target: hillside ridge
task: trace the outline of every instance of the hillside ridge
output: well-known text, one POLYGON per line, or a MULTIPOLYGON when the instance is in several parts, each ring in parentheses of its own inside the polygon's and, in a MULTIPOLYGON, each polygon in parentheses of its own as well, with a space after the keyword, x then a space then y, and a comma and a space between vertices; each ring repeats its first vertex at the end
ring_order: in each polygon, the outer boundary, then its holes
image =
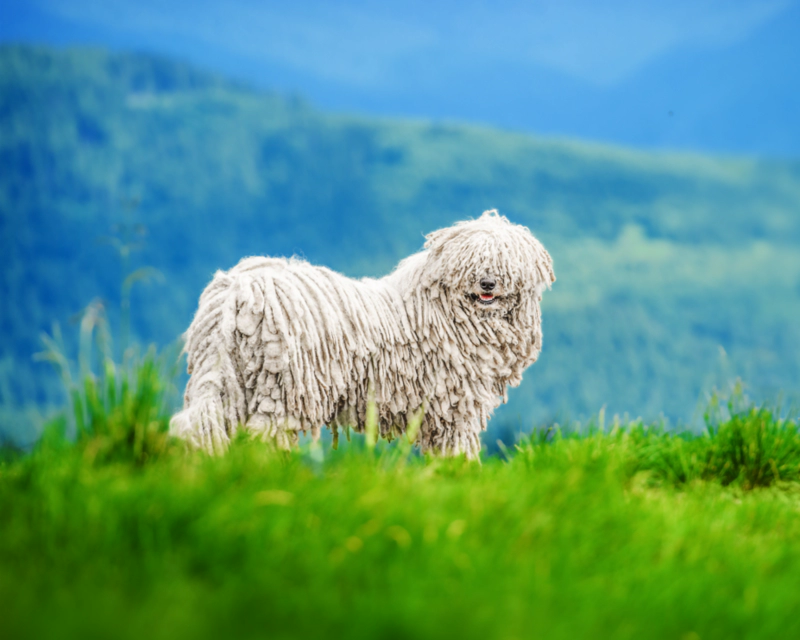
POLYGON ((297 255, 354 276, 380 275, 421 246, 423 234, 492 208, 531 228, 553 254, 559 281, 544 303, 544 353, 497 420, 526 426, 562 412, 580 416, 600 409, 689 420, 701 395, 712 383, 740 374, 760 393, 796 392, 798 372, 800 266, 796 257, 800 239, 800 162, 653 153, 580 142, 546 139, 478 126, 321 113, 300 98, 253 90, 164 57, 99 51, 2 45, 0 55, 0 267, 0 347, 0 405, 58 402, 49 370, 30 358, 40 347, 40 334, 60 322, 70 349, 77 341, 68 322, 94 299, 102 299, 112 325, 118 324, 123 266, 112 242, 136 244, 129 268, 150 265, 164 274, 163 282, 133 288, 132 333, 142 342, 173 343, 188 325, 202 289, 216 269, 230 267, 245 255, 297 255))

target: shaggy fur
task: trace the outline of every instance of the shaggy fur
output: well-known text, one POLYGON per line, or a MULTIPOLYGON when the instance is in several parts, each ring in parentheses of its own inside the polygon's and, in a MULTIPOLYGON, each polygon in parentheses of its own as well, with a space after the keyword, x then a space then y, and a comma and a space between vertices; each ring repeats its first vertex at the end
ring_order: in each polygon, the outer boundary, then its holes
POLYGON ((185 336, 189 377, 183 410, 171 420, 171 433, 209 452, 223 451, 240 425, 287 448, 296 442, 299 431, 318 437, 321 427, 351 426, 363 432, 369 403, 377 405, 380 434, 388 439, 405 431, 413 416, 424 410, 417 441, 423 451, 474 458, 480 453, 480 434, 493 410, 507 399, 507 387, 519 385, 524 370, 538 358, 542 341, 540 306, 542 292, 555 281, 550 255, 525 227, 513 224, 493 210, 480 217, 428 234, 424 250, 405 259, 386 278, 354 280, 298 259, 247 257, 229 272, 218 272, 200 297, 199 309, 185 336))

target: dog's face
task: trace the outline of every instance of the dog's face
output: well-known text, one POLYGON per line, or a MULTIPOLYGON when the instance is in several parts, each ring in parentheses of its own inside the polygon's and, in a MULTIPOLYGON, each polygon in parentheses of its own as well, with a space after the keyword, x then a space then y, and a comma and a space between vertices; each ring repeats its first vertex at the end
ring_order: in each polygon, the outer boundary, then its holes
POLYGON ((506 311, 513 306, 514 299, 507 293, 502 277, 487 270, 485 274, 474 280, 464 293, 464 297, 468 304, 478 312, 497 311, 506 311))
POLYGON ((480 317, 504 317, 521 306, 527 308, 526 302, 539 299, 543 290, 551 285, 555 280, 551 258, 545 249, 526 227, 512 223, 492 209, 476 220, 466 221, 429 234, 425 246, 428 251, 426 266, 426 281, 429 286, 444 288, 465 308, 470 310, 480 317))

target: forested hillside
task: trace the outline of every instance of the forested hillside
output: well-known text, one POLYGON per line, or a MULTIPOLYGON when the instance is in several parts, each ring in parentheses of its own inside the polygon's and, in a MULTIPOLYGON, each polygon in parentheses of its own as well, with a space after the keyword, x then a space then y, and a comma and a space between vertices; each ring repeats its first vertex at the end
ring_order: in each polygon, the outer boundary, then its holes
POLYGON ((794 397, 800 387, 800 162, 645 153, 450 123, 384 120, 321 113, 299 98, 256 92, 177 62, 143 55, 9 46, 0 48, 0 400, 5 408, 0 433, 23 437, 17 410, 29 404, 59 401, 53 375, 46 364, 32 362, 42 331, 59 321, 69 342, 77 336, 73 318, 94 299, 101 298, 116 327, 123 273, 146 265, 158 269, 164 279, 134 286, 131 313, 134 335, 140 342, 172 343, 188 325, 203 287, 217 268, 228 268, 247 254, 299 255, 355 276, 386 274, 399 259, 421 247, 424 233, 493 208, 530 227, 553 254, 558 280, 544 302, 545 343, 542 357, 493 423, 528 426, 557 414, 575 416, 600 410, 690 420, 702 391, 740 374, 756 395, 794 397), (119 256, 133 247, 128 265, 119 256))

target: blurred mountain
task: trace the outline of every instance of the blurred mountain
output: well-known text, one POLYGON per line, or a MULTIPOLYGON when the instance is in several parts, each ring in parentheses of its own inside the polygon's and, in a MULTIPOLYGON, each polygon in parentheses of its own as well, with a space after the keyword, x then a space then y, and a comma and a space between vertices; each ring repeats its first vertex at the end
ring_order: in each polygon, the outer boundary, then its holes
POLYGON ((141 341, 172 342, 189 325, 199 294, 216 269, 231 267, 246 254, 299 255, 355 276, 386 274, 401 257, 421 248, 424 233, 493 208, 530 227, 554 255, 558 281, 545 300, 544 354, 496 420, 525 426, 558 414, 585 415, 606 405, 609 411, 690 420, 701 392, 740 373, 758 396, 797 393, 800 365, 800 162, 654 153, 511 133, 482 127, 422 121, 338 116, 322 113, 300 99, 252 89, 171 59, 98 50, 3 46, 0 55, 0 401, 17 404, 57 402, 54 379, 44 364, 30 362, 41 333, 55 321, 64 326, 95 298, 103 299, 113 324, 118 322, 122 266, 113 242, 142 245, 131 256, 131 267, 156 266, 166 281, 133 289, 133 332, 141 341))
POLYGON ((191 61, 260 86, 300 92, 325 109, 393 116, 453 119, 548 135, 563 135, 651 149, 680 149, 800 158, 800 131, 795 120, 800 108, 800 43, 800 3, 796 0, 743 0, 727 3, 641 1, 634 3, 612 0, 602 5, 583 0, 555 3, 422 1, 370 3, 351 0, 333 5, 315 0, 292 4, 233 0, 224 6, 183 0, 116 0, 104 4, 83 0, 7 0, 0 24, 0 41, 98 45, 112 48, 160 52, 191 61))

